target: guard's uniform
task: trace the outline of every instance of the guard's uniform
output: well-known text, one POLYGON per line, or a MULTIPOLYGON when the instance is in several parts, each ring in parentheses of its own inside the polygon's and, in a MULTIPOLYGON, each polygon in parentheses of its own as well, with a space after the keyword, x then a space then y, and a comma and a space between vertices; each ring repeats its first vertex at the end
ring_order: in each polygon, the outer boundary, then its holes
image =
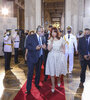
POLYGON ((10 63, 11 59, 12 47, 11 35, 8 34, 10 33, 6 33, 4 37, 4 50, 5 62, 5 70, 10 70, 10 63))
POLYGON ((66 62, 68 59, 68 55, 69 57, 69 73, 71 73, 73 69, 74 55, 74 46, 76 51, 77 51, 77 40, 75 35, 74 37, 74 35, 70 33, 71 34, 66 34, 64 37, 65 41, 67 41, 66 45, 65 46, 65 50, 66 62))
POLYGON ((14 60, 16 64, 19 63, 18 60, 18 52, 20 41, 19 35, 16 33, 16 35, 14 39, 14 47, 15 55, 14 60))

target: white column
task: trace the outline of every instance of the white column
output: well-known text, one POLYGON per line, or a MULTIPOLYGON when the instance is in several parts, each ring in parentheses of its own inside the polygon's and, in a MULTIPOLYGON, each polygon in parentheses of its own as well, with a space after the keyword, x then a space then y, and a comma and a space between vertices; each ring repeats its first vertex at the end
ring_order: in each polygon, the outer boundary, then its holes
POLYGON ((90 0, 85 0, 84 2, 84 6, 85 10, 84 8, 85 14, 85 15, 83 19, 83 29, 86 28, 90 28, 90 0))
POLYGON ((72 32, 73 34, 77 34, 78 32, 79 27, 78 29, 79 25, 79 21, 78 23, 79 19, 79 1, 77 0, 72 0, 72 9, 71 7, 72 11, 72 16, 71 17, 72 21, 71 25, 72 23, 72 32))
POLYGON ((41 0, 41 24, 44 28, 44 19, 45 17, 44 12, 44 4, 43 0, 41 0))
POLYGON ((38 25, 41 25, 41 0, 25 0, 25 30, 35 30, 38 25))
POLYGON ((0 0, 0 7, 2 4, 2 0, 0 0))
POLYGON ((80 0, 79 3, 79 10, 78 8, 79 12, 79 30, 83 30, 83 17, 85 16, 84 7, 84 0, 80 0))
POLYGON ((67 26, 70 25, 71 27, 71 5, 72 1, 71 3, 72 0, 64 0, 66 1, 65 4, 65 30, 67 26))
POLYGON ((39 25, 41 25, 41 0, 36 0, 36 27, 39 25))
POLYGON ((90 0, 85 0, 85 17, 90 17, 90 0))

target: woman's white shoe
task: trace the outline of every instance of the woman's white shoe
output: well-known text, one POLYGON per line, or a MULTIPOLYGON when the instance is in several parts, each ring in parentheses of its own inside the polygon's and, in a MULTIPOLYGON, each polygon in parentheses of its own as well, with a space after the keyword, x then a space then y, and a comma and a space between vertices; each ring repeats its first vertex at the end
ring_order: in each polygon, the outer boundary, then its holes
POLYGON ((58 87, 60 87, 60 83, 58 83, 58 87))
POLYGON ((55 89, 51 89, 52 93, 54 93, 55 89))

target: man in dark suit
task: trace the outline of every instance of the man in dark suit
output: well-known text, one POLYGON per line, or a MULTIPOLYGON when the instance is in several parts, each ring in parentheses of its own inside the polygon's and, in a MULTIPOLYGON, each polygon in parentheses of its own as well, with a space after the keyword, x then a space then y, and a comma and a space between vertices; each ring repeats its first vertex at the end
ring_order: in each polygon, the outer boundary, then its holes
POLYGON ((42 27, 40 26, 38 26, 36 34, 35 34, 28 36, 26 44, 26 47, 28 50, 27 60, 28 70, 27 84, 26 89, 28 90, 24 93, 29 94, 30 93, 32 82, 33 73, 34 69, 34 65, 36 68, 36 72, 35 81, 35 85, 37 89, 40 89, 39 83, 40 77, 41 68, 43 57, 43 49, 46 49, 46 45, 41 43, 43 43, 41 36, 42 33, 41 32, 42 27))
POLYGON ((86 28, 84 34, 84 36, 83 37, 79 39, 78 48, 78 49, 80 56, 81 72, 80 77, 81 81, 80 79, 80 83, 79 87, 82 88, 84 87, 83 84, 85 81, 86 73, 87 66, 88 64, 90 70, 90 37, 89 30, 90 29, 86 28))
MULTIPOLYGON (((46 43, 46 49, 44 49, 44 57, 43 55, 44 59, 43 58, 44 61, 44 81, 47 81, 48 75, 45 75, 46 65, 46 64, 48 53, 49 52, 47 48, 48 46, 48 40, 50 36, 51 28, 52 30, 52 25, 49 25, 48 29, 49 30, 44 32, 44 36, 42 37, 44 40, 45 45, 46 43)), ((44 31, 43 29, 42 31, 44 31)))
POLYGON ((44 43, 46 45, 46 49, 43 50, 43 59, 44 71, 44 81, 46 81, 48 77, 48 75, 45 75, 46 65, 47 58, 48 52, 47 46, 48 44, 47 45, 48 41, 49 34, 46 32, 44 32, 44 28, 42 28, 42 35, 43 45, 44 43))
POLYGON ((46 62, 48 53, 47 44, 48 46, 48 39, 49 35, 46 31, 45 33, 43 28, 42 31, 43 37, 42 35, 43 44, 47 45, 46 46, 46 50, 45 48, 43 52, 43 56, 44 68, 44 81, 47 81, 48 75, 45 75, 46 66, 46 62))

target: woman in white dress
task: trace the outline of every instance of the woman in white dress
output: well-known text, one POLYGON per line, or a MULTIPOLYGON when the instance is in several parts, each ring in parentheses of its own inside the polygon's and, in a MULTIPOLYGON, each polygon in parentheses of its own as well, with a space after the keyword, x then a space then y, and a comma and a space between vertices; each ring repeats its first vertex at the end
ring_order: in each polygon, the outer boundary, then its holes
POLYGON ((52 87, 51 91, 54 92, 55 90, 55 75, 57 78, 58 87, 60 87, 60 76, 63 75, 61 74, 66 75, 67 71, 67 69, 65 56, 64 52, 65 54, 65 48, 64 50, 65 46, 65 42, 66 43, 64 39, 61 37, 59 37, 59 34, 57 28, 52 28, 51 32, 51 36, 49 40, 48 41, 48 49, 49 51, 46 64, 46 73, 45 71, 46 75, 50 75, 51 77, 52 87))

